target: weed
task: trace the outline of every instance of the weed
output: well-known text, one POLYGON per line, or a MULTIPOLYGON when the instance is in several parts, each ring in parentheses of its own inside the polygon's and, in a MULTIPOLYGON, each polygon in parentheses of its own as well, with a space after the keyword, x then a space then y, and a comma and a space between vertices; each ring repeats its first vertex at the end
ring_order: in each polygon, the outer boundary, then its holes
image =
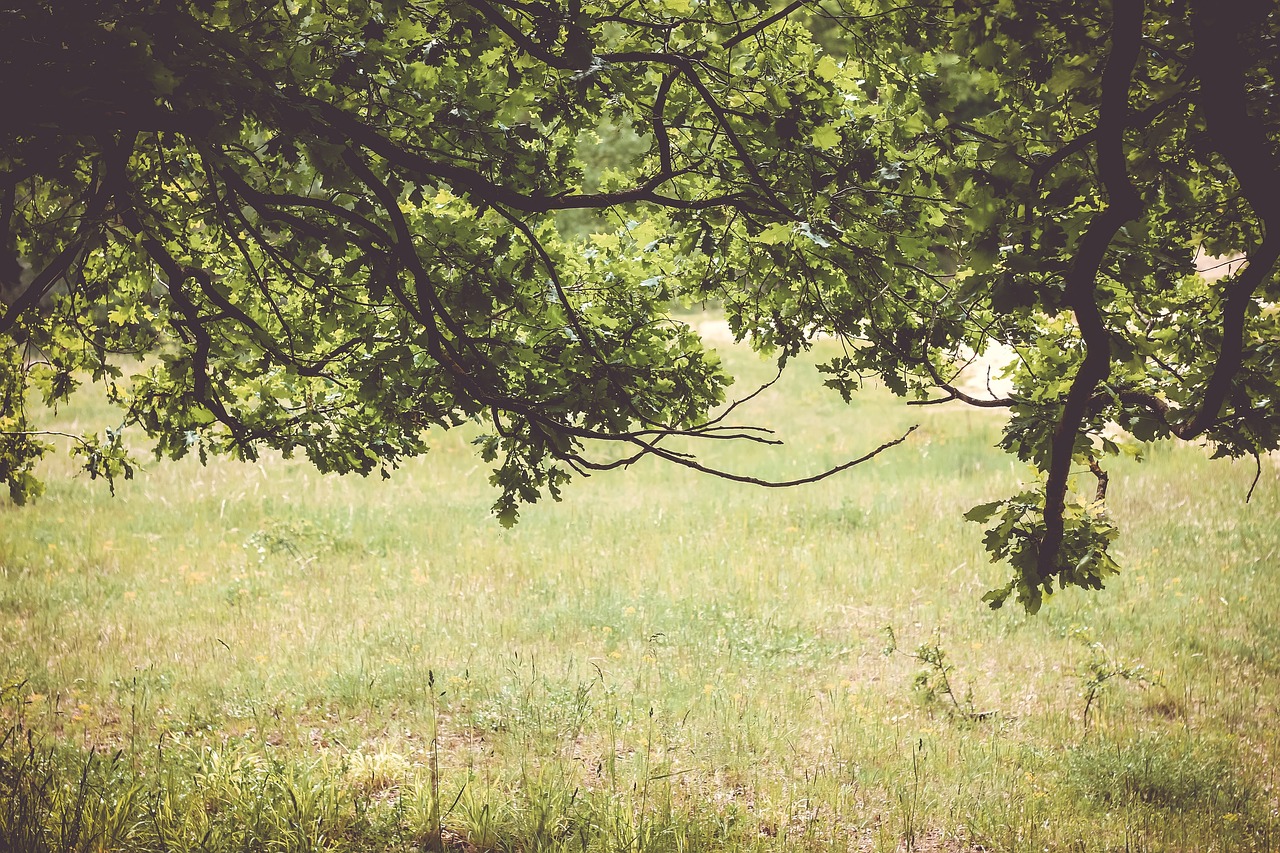
POLYGON ((915 849, 917 837, 921 830, 920 822, 921 818, 923 781, 921 762, 925 755, 924 739, 917 739, 912 747, 911 758, 911 775, 909 783, 901 782, 897 791, 897 798, 902 818, 902 829, 901 834, 908 851, 915 849))
POLYGON ((287 555, 302 563, 314 561, 319 555, 336 549, 339 541, 325 529, 314 522, 306 519, 275 519, 249 536, 245 543, 245 549, 256 555, 260 564, 272 555, 287 555))
POLYGON ((881 630, 887 639, 881 653, 887 657, 899 652, 922 665, 913 678, 912 685, 913 692, 924 705, 935 705, 945 697, 950 703, 947 707, 948 713, 958 718, 970 720, 982 720, 995 716, 993 711, 975 711, 972 690, 966 687, 963 698, 959 698, 951 682, 956 668, 940 645, 940 638, 936 633, 931 641, 920 644, 913 652, 902 652, 898 647, 896 635, 892 626, 886 626, 881 630))
POLYGON ((1082 727, 1088 729, 1090 712, 1104 692, 1108 684, 1118 679, 1127 682, 1132 682, 1143 688, 1160 685, 1160 681, 1141 662, 1124 660, 1115 656, 1100 642, 1090 640, 1088 629, 1077 629, 1074 634, 1088 644, 1089 656, 1079 673, 1085 703, 1082 714, 1082 727))

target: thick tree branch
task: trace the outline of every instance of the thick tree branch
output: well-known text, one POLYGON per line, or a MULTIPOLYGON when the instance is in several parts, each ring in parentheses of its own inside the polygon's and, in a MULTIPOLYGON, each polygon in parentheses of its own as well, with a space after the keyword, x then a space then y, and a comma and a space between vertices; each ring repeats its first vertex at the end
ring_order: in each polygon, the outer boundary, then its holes
POLYGON ((771 25, 784 19, 810 3, 812 0, 793 0, 793 2, 771 15, 757 22, 748 28, 726 40, 721 46, 725 50, 731 49, 742 42, 755 36, 771 25))
POLYGON ((1280 256, 1280 163, 1273 154, 1260 116, 1250 113, 1246 90, 1246 53, 1240 38, 1266 15, 1268 4, 1241 0, 1194 0, 1192 4, 1195 44, 1194 63, 1201 80, 1201 96, 1199 100, 1213 144, 1230 167, 1240 185, 1240 191, 1262 223, 1264 241, 1250 254, 1246 267, 1226 282, 1223 306, 1222 348, 1204 392, 1204 400, 1195 415, 1176 430, 1180 438, 1198 437, 1215 423, 1243 363, 1245 314, 1258 287, 1271 276, 1280 256))
POLYGON ((1144 3, 1139 0, 1115 0, 1110 45, 1102 77, 1097 136, 1098 174, 1107 196, 1106 206, 1094 217, 1081 240, 1065 284, 1067 304, 1074 310, 1087 353, 1072 383, 1051 441, 1044 513, 1045 532, 1039 549, 1037 569, 1041 579, 1052 576, 1064 535, 1065 499, 1075 444, 1096 387, 1110 375, 1110 336, 1095 296, 1097 274, 1112 240, 1122 226, 1140 213, 1141 200, 1129 179, 1124 144, 1124 137, 1131 78, 1141 50, 1144 3))

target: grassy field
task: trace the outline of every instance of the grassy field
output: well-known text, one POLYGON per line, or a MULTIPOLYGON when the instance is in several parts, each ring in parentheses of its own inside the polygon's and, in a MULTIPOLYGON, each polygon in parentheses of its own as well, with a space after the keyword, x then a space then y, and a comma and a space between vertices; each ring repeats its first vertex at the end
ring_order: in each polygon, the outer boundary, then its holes
MULTIPOLYGON (((1280 850, 1280 621, 1280 482, 1267 466, 1251 503, 1244 503, 1254 467, 1210 462, 1199 447, 1155 447, 1147 464, 1120 463, 1111 476, 1124 574, 1102 594, 1060 593, 1035 617, 987 610, 978 597, 1005 577, 980 551, 981 529, 960 519, 968 506, 1007 494, 1023 472, 994 449, 998 416, 961 409, 912 410, 874 391, 847 408, 802 364, 747 414, 780 430, 787 447, 711 446, 705 457, 732 470, 785 479, 859 455, 919 422, 911 441, 833 480, 782 492, 726 483, 654 463, 573 483, 563 503, 532 506, 511 532, 487 516, 494 495, 464 433, 439 435, 433 452, 384 481, 320 477, 300 462, 154 464, 116 493, 71 474, 65 456, 45 466, 50 492, 30 508, 0 507, 0 850, 509 850, 513 851, 1280 850)), ((101 403, 87 398, 59 415, 60 429, 97 428, 110 420, 101 403)), ((770 366, 729 348, 724 355, 746 384, 769 376, 770 366)))

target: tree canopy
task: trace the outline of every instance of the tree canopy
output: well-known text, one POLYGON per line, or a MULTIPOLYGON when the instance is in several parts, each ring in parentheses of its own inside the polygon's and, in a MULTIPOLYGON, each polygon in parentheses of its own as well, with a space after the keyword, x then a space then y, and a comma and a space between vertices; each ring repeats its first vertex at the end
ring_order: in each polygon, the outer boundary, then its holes
MULTIPOLYGON (((845 344, 822 371, 846 398, 873 378, 916 405, 948 401, 1009 410, 1002 446, 1040 472, 1021 493, 971 511, 993 556, 1013 566, 1011 582, 986 597, 996 607, 1011 596, 1033 611, 1055 584, 1098 588, 1117 568, 1108 552, 1105 457, 1121 452, 1112 425, 1141 440, 1202 439, 1224 456, 1258 455, 1280 444, 1280 327, 1276 270, 1280 249, 1280 12, 1267 0, 1008 0, 944 3, 885 0, 385 0, 41 0, 0 6, 0 426, 0 475, 19 504, 41 489, 32 467, 51 448, 28 407, 33 390, 54 406, 87 377, 102 383, 161 456, 302 452, 323 471, 372 473, 426 450, 426 428, 483 421, 501 520, 579 474, 651 457, 710 471, 668 437, 772 441, 765 432, 734 424, 726 374, 695 332, 670 314, 680 300, 718 300, 735 335, 785 362, 825 335, 845 344), (998 342, 1014 351, 1008 397, 967 394, 953 381, 964 362, 998 342), (1244 257, 1234 273, 1211 283, 1195 273, 1196 253, 1244 257), (597 156, 608 128, 635 135, 635 155, 597 156), (148 356, 138 376, 121 377, 121 355, 148 356), (598 440, 624 445, 623 454, 592 455, 598 440)), ((86 469, 109 480, 133 471, 120 428, 76 438, 86 469)))

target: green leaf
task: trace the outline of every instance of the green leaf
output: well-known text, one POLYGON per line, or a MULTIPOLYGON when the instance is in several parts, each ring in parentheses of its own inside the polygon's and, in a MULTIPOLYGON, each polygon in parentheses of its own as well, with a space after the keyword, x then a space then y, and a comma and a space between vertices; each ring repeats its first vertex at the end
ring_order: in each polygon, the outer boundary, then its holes
POLYGON ((841 136, 838 130, 832 125, 825 125, 816 129, 811 136, 811 141, 814 147, 823 150, 828 150, 834 148, 840 144, 841 140, 841 136))
POLYGON ((1004 505, 1005 501, 996 501, 988 503, 982 504, 973 507, 964 514, 964 518, 969 521, 979 523, 985 523, 1004 505))

